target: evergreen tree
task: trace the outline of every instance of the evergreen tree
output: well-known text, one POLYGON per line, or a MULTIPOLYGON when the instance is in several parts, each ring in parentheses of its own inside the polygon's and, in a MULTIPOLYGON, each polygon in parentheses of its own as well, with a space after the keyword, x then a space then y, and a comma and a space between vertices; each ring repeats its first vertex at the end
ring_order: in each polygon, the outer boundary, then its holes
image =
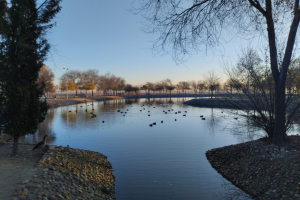
POLYGON ((12 155, 16 155, 18 151, 18 138, 27 134, 32 134, 36 131, 38 124, 44 120, 48 107, 46 102, 41 102, 39 99, 43 92, 43 88, 37 86, 36 81, 38 77, 38 73, 43 64, 50 46, 45 36, 47 30, 52 28, 55 24, 50 22, 60 10, 60 4, 61 0, 45 0, 38 8, 36 0, 13 0, 9 3, 5 0, 0 0, 0 84, 1 89, 0 98, 0 127, 4 133, 11 135, 14 139, 12 155))

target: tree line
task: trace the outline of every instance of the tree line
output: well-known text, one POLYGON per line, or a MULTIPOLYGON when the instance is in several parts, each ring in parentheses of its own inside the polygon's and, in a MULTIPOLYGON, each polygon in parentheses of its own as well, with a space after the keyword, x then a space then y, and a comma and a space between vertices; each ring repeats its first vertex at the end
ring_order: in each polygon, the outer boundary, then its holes
MULTIPOLYGON (((212 95, 214 91, 222 90, 222 85, 221 78, 213 71, 208 72, 204 77, 204 80, 194 81, 181 81, 176 84, 173 84, 171 79, 166 79, 161 81, 155 82, 147 82, 141 85, 134 85, 127 83, 124 78, 115 76, 115 75, 108 72, 104 75, 99 75, 99 71, 95 69, 90 69, 85 71, 73 70, 67 71, 60 79, 59 86, 54 87, 50 75, 48 81, 41 79, 50 84, 47 88, 51 88, 49 90, 45 90, 45 92, 55 92, 54 88, 58 89, 62 91, 70 90, 75 91, 77 96, 79 90, 92 91, 92 97, 94 89, 99 92, 102 91, 102 95, 109 95, 111 94, 116 95, 125 93, 128 94, 134 94, 136 95, 141 94, 141 91, 151 92, 160 94, 165 93, 172 93, 172 91, 177 90, 177 93, 182 93, 183 94, 187 92, 194 91, 195 94, 200 94, 205 92, 203 91, 209 91, 212 95)), ((41 75, 45 75, 44 71, 41 75)))
POLYGON ((86 92, 90 90, 92 91, 92 97, 93 95, 93 91, 95 90, 99 91, 102 90, 104 95, 107 95, 109 91, 113 91, 113 94, 117 96, 118 92, 124 90, 125 86, 125 79, 121 77, 118 77, 113 74, 109 73, 109 72, 104 75, 100 75, 98 74, 98 70, 94 69, 90 69, 82 72, 78 70, 71 70, 66 72, 60 79, 59 89, 62 91, 69 90, 76 91, 76 97, 78 93, 78 90, 85 90, 86 92))

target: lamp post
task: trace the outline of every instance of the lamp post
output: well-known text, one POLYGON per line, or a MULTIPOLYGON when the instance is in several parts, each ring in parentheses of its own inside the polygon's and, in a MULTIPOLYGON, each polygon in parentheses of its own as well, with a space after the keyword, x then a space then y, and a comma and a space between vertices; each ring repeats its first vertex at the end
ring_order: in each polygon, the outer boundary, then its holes
POLYGON ((68 89, 67 76, 67 72, 68 68, 62 68, 66 70, 66 82, 67 96, 67 100, 68 98, 68 89))

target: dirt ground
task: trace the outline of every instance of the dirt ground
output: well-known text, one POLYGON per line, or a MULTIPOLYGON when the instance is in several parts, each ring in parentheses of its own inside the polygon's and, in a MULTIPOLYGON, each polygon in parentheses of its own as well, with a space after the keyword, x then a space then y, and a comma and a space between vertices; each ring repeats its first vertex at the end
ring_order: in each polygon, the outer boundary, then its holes
POLYGON ((33 176, 35 171, 35 167, 40 159, 42 158, 42 154, 40 154, 38 150, 33 151, 32 149, 34 145, 24 144, 19 144, 19 152, 17 156, 11 156, 12 150, 12 143, 3 143, 0 147, 0 199, 5 200, 12 199, 14 191, 23 183, 27 181, 33 176))

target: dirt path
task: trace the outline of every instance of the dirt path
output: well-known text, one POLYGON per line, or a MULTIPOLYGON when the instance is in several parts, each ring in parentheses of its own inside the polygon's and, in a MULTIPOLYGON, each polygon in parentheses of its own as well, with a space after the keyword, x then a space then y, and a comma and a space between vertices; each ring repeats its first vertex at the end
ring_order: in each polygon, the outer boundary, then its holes
POLYGON ((19 152, 18 156, 11 156, 12 150, 12 143, 5 143, 0 146, 0 199, 7 200, 12 199, 14 191, 23 183, 29 180, 33 176, 35 171, 35 167, 40 159, 42 158, 42 154, 37 151, 32 151, 33 145, 19 144, 19 152))

